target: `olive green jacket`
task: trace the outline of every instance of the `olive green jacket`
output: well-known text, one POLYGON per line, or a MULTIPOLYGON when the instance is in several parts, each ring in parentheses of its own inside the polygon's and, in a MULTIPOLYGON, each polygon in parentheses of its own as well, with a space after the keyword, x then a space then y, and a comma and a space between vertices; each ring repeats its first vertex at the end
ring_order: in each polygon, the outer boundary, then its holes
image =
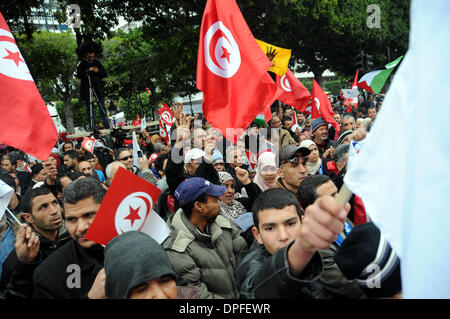
POLYGON ((188 285, 201 287, 201 298, 225 298, 230 299, 239 298, 239 291, 235 277, 235 269, 238 261, 238 257, 247 247, 245 240, 241 237, 238 230, 232 226, 231 222, 222 216, 218 215, 215 221, 211 223, 207 226, 207 234, 201 233, 199 229, 191 224, 181 209, 180 209, 168 219, 167 223, 171 229, 169 237, 164 241, 163 245, 169 257, 171 263, 177 275, 187 281, 188 285))

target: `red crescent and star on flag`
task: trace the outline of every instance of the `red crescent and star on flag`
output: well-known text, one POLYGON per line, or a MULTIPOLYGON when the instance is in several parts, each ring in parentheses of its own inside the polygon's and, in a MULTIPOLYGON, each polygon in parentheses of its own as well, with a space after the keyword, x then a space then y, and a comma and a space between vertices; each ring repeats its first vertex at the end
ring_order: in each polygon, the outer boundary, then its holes
POLYGON ((23 59, 20 56, 20 52, 13 52, 5 48, 8 54, 7 56, 3 57, 3 59, 9 59, 15 62, 15 63, 18 67, 20 62, 25 63, 23 59))

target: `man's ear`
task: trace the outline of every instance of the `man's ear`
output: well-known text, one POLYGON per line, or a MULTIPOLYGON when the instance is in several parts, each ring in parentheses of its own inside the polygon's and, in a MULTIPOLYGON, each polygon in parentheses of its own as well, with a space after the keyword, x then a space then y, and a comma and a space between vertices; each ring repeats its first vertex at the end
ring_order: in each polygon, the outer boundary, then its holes
POLYGON ((198 211, 201 211, 203 206, 201 205, 202 203, 198 201, 197 200, 194 204, 194 208, 198 211))
POLYGON ((33 220, 31 214, 29 213, 23 213, 22 215, 23 217, 28 223, 33 224, 33 220))
POLYGON ((263 242, 260 234, 258 229, 254 226, 252 226, 252 233, 254 237, 258 242, 259 244, 263 245, 263 242))
POLYGON ((282 178, 284 178, 283 170, 281 168, 277 168, 277 175, 282 178))

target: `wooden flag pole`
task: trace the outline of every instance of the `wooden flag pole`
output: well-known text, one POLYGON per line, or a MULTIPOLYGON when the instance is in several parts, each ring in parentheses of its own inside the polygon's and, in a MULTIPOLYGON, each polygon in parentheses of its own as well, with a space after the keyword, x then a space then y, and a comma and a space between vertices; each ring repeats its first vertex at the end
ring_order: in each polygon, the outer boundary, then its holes
POLYGON ((346 204, 350 199, 353 194, 351 190, 344 184, 343 184, 337 195, 336 200, 342 207, 345 207, 346 204))

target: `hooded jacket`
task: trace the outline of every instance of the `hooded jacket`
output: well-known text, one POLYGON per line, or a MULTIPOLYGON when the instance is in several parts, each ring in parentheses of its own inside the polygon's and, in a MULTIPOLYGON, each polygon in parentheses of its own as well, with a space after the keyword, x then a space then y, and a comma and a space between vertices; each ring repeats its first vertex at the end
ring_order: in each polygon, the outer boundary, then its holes
POLYGON ((163 244, 169 257, 171 263, 177 275, 181 277, 190 285, 201 287, 201 298, 223 298, 234 299, 239 298, 239 292, 235 278, 235 268, 237 264, 240 253, 245 250, 247 246, 245 240, 239 235, 239 231, 232 226, 230 221, 219 215, 207 227, 207 234, 203 234, 193 225, 189 221, 180 208, 167 222, 172 231, 163 244))

